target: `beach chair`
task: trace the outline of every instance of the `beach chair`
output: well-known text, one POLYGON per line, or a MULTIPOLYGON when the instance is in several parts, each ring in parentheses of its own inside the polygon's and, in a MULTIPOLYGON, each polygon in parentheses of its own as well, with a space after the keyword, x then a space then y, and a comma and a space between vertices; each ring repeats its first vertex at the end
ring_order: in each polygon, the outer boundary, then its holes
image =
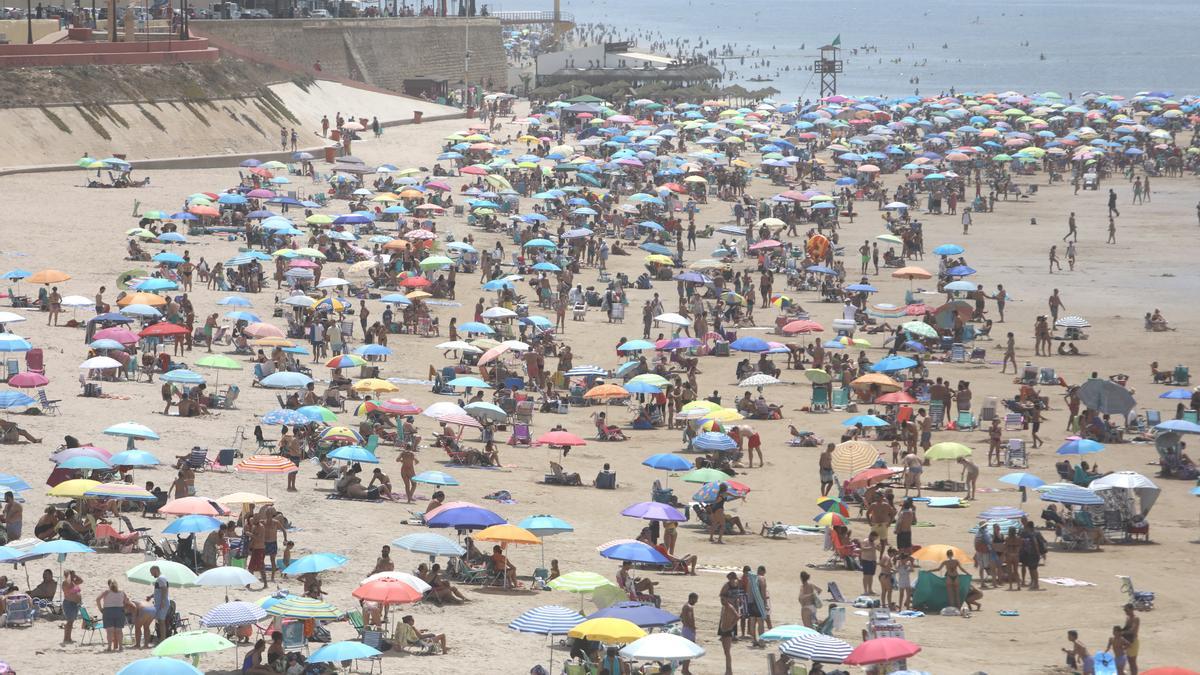
POLYGON ((846 604, 847 602, 836 582, 827 582, 827 592, 829 593, 831 601, 839 603, 846 604))
POLYGON ((980 422, 989 422, 996 418, 998 403, 998 398, 994 396, 988 396, 985 400, 983 405, 980 410, 980 422))
POLYGON ((1045 385, 1055 385, 1058 381, 1055 369, 1053 368, 1040 368, 1038 372, 1038 384, 1045 385))
POLYGON ((957 431, 969 431, 975 429, 977 425, 976 421, 972 413, 968 411, 959 411, 955 423, 957 431))
POLYGON ((44 359, 44 351, 40 348, 33 348, 26 352, 25 358, 26 370, 43 375, 45 374, 44 359))
POLYGON ((943 426, 945 415, 945 408, 941 401, 931 401, 929 413, 930 415, 932 428, 939 429, 943 426))
POLYGON ((98 631, 105 629, 101 619, 91 617, 86 607, 86 603, 81 603, 79 610, 79 615, 81 628, 84 633, 80 645, 88 645, 91 639, 98 635, 98 631))
POLYGON ((1145 412, 1145 416, 1146 422, 1149 427, 1154 427, 1161 423, 1161 415, 1158 410, 1146 409, 1145 412))
POLYGON ((346 614, 347 621, 356 632, 361 640, 364 632, 364 620, 362 612, 359 610, 354 610, 346 614))
POLYGON ((6 626, 22 625, 23 624, 32 626, 36 615, 36 609, 30 596, 20 593, 15 593, 6 596, 6 611, 4 617, 6 626))
POLYGON ((1188 409, 1183 411, 1182 420, 1187 422, 1196 423, 1200 422, 1200 413, 1196 410, 1192 409, 1188 409))
POLYGON ((1038 368, 1033 365, 1027 365, 1023 368, 1020 380, 1021 384, 1034 385, 1037 383, 1038 375, 1038 368))
POLYGON ((544 475, 544 483, 550 485, 575 486, 579 486, 583 485, 580 475, 577 473, 568 473, 564 471, 562 466, 556 462, 550 462, 551 473, 544 475))
POLYGON ((225 393, 216 395, 216 407, 224 409, 233 409, 235 403, 240 393, 240 388, 236 385, 230 385, 225 393))
POLYGON ((1019 413, 1005 413, 1003 425, 1005 431, 1021 431, 1024 427, 1024 416, 1019 413))
POLYGON ((1116 575, 1121 584, 1121 591, 1129 596, 1130 601, 1134 606, 1135 610, 1142 611, 1154 610, 1155 593, 1136 590, 1130 576, 1116 575))
POLYGON ((304 629, 304 622, 292 620, 284 620, 280 628, 283 639, 283 645, 286 652, 291 652, 303 650, 307 654, 309 650, 308 642, 305 636, 304 629))
POLYGON ((532 446, 532 441, 530 429, 528 423, 518 423, 513 425, 513 431, 507 443, 512 446, 532 446))
POLYGON ((209 468, 210 463, 207 457, 208 451, 206 448, 202 448, 198 446, 194 446, 187 456, 180 458, 181 461, 185 462, 194 470, 200 471, 209 468))
POLYGON ((212 464, 212 468, 222 468, 227 470, 233 466, 239 453, 236 448, 224 448, 219 450, 216 460, 212 464))
POLYGON ((973 347, 970 352, 968 358, 968 362, 978 364, 982 364, 986 363, 987 357, 987 352, 986 348, 978 347, 973 347))
MULTIPOLYGON (((376 630, 367 630, 361 632, 361 642, 365 645, 376 649, 382 652, 383 635, 382 631, 376 630)), ((383 673, 382 653, 378 655, 361 659, 355 659, 354 662, 356 669, 358 661, 364 660, 368 661, 369 665, 368 673, 373 673, 377 664, 379 667, 379 672, 383 673)))
POLYGON ((1009 468, 1024 468, 1028 467, 1028 461, 1024 439, 1011 438, 1007 440, 1006 451, 1006 463, 1009 468))
POLYGON ((6 381, 16 375, 20 373, 20 364, 19 360, 14 358, 15 359, 7 359, 5 363, 6 371, 6 381))
POLYGON ((59 407, 60 399, 48 399, 45 389, 38 389, 38 401, 42 411, 48 414, 56 415, 61 412, 59 407))
POLYGON ((1178 365, 1174 368, 1173 375, 1173 385, 1188 385, 1190 382, 1190 378, 1189 367, 1178 365))
POLYGON ((850 389, 840 388, 833 391, 832 406, 834 410, 842 411, 847 409, 850 405, 850 389))
POLYGON ((813 386, 810 408, 811 412, 828 411, 830 407, 829 389, 823 385, 813 386))
POLYGON ((516 402, 513 417, 515 423, 523 423, 527 425, 531 423, 536 403, 532 400, 521 400, 516 402))
POLYGON ((965 346, 961 343, 955 343, 950 346, 949 362, 954 363, 965 363, 966 361, 965 346))

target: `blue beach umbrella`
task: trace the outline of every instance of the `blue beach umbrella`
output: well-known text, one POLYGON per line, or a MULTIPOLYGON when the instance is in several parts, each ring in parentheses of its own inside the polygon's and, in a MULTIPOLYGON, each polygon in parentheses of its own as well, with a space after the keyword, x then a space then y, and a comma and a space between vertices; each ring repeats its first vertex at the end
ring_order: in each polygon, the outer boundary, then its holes
POLYGON ((382 652, 359 641, 341 641, 325 645, 310 655, 307 660, 314 663, 334 663, 358 659, 367 659, 380 656, 382 652))
POLYGON ((574 527, 562 519, 549 515, 533 515, 523 519, 518 523, 518 527, 522 528, 540 537, 572 532, 574 531, 574 527))
POLYGON ((727 434, 719 432, 710 432, 702 432, 694 438, 692 442, 693 449, 701 451, 716 451, 720 452, 733 450, 737 448, 737 442, 727 434))
POLYGON ((1088 439, 1082 439, 1069 440, 1057 449, 1056 454, 1065 455, 1079 455, 1096 453, 1104 450, 1105 446, 1098 442, 1088 439))
POLYGON ((623 541, 600 550, 600 555, 606 558, 637 563, 660 564, 668 564, 669 560, 659 551, 645 543, 637 541, 623 541))
POLYGON ((263 424, 274 425, 303 425, 307 424, 311 421, 305 415, 294 410, 282 408, 268 412, 260 418, 263 424))
POLYGON ((889 422, 874 415, 865 414, 851 417, 843 421, 841 425, 849 427, 857 425, 861 425, 864 427, 884 427, 889 426, 889 422))
POLYGON ((460 485, 459 481, 449 474, 441 471, 430 470, 419 473, 411 478, 412 482, 443 486, 455 486, 460 485))
POLYGON ((693 468, 692 462, 681 456, 670 453, 660 453, 651 456, 643 460, 642 464, 655 469, 670 471, 680 471, 689 470, 693 468))
POLYGON ((219 529, 222 524, 220 520, 211 516, 203 515, 186 515, 171 522, 164 528, 163 533, 177 535, 181 534, 198 533, 213 531, 219 529))
POLYGON ((1045 485, 1045 481, 1035 475, 1024 472, 1015 472, 1007 474, 999 479, 1000 482, 1027 488, 1036 488, 1045 485))
POLYGON ((328 453, 327 457, 333 459, 352 462, 369 463, 375 464, 380 461, 374 453, 364 447, 355 445, 340 446, 328 453))
POLYGON ((316 553, 304 556, 294 561, 283 570, 284 574, 291 576, 309 573, 317 573, 343 566, 348 560, 343 556, 331 553, 316 553))

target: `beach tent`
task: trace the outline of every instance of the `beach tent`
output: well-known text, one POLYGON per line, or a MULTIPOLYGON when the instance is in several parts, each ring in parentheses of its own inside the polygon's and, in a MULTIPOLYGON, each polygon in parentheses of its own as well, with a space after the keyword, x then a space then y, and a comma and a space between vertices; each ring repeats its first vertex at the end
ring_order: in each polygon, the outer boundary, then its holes
MULTIPOLYGON (((921 570, 918 575, 917 583, 913 591, 912 600, 913 608, 927 613, 938 612, 948 605, 948 596, 944 577, 936 575, 929 571, 921 570)), ((965 599, 970 586, 972 577, 961 572, 958 578, 960 600, 965 599)))

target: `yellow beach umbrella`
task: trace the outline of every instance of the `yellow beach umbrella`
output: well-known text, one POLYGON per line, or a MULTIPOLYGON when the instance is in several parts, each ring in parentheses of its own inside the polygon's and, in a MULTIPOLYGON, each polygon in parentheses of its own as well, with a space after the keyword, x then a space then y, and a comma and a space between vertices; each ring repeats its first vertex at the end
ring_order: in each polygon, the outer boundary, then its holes
POLYGON ((355 382, 351 387, 357 392, 369 392, 378 393, 399 391, 397 386, 386 380, 375 378, 367 378, 355 382))
POLYGON ((87 491, 102 484, 98 481, 86 479, 74 479, 62 482, 50 489, 47 493, 49 496, 73 498, 82 498, 87 491))
POLYGON ((473 535, 476 541, 484 541, 505 544, 524 544, 533 545, 541 543, 541 539, 527 530, 511 524, 502 524, 489 527, 473 535))
POLYGON ((27 283, 38 284, 51 284, 64 282, 72 278, 69 274, 55 269, 43 269, 33 274, 26 279, 27 283))
POLYGON ((955 546, 942 544, 923 545, 919 549, 912 553, 912 557, 917 560, 924 562, 939 564, 947 559, 947 553, 952 551, 954 558, 964 563, 972 558, 967 552, 955 546))
POLYGON ((568 635, 573 638, 597 641, 608 644, 624 644, 644 637, 647 633, 635 624, 627 620, 614 618, 599 618, 585 621, 571 629, 568 635))

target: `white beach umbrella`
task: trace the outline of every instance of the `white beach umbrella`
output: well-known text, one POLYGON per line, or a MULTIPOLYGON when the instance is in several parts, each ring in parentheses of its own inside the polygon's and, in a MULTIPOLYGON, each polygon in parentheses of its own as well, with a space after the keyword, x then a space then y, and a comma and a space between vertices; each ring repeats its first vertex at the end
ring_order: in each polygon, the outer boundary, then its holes
POLYGON ((705 655, 706 650, 702 647, 684 637, 668 633, 653 633, 628 644, 618 652, 622 657, 635 660, 658 661, 679 661, 696 659, 705 655))

